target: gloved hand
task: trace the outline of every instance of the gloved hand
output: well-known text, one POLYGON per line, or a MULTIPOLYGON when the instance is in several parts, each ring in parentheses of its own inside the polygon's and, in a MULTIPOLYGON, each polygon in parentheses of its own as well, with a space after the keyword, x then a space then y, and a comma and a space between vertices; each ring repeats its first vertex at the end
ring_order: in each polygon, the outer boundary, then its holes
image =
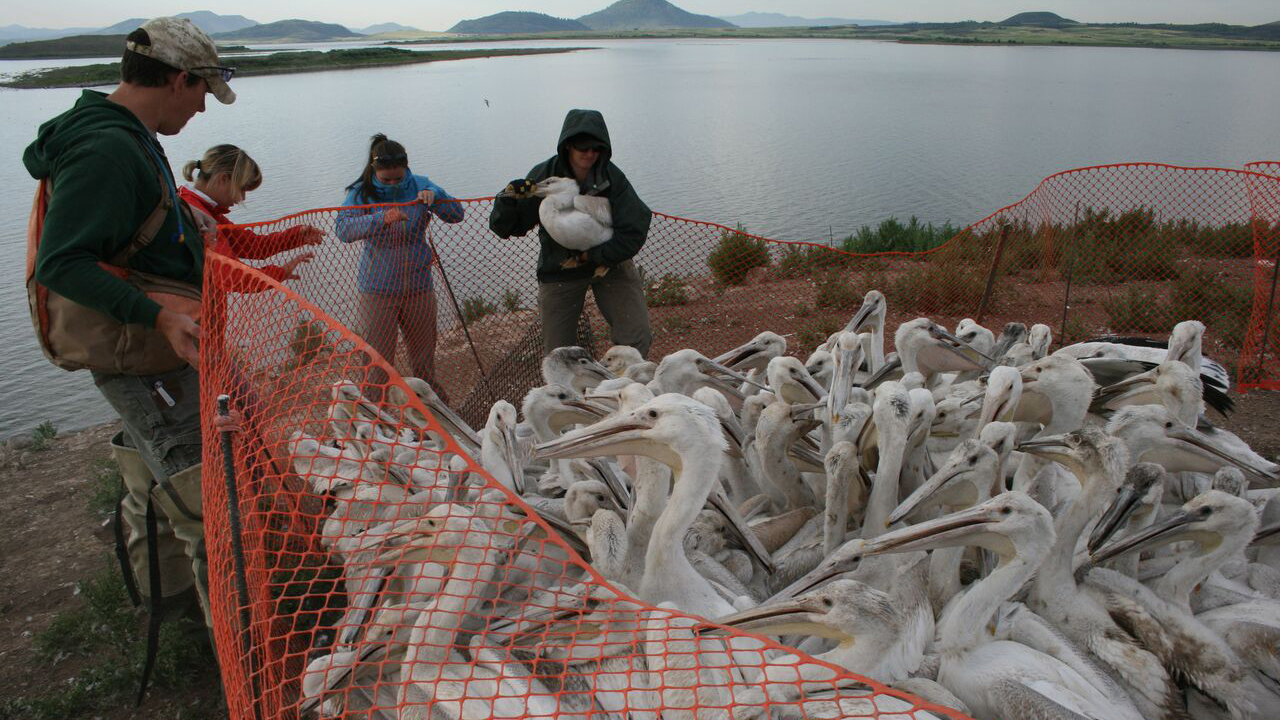
POLYGON ((503 195, 507 195, 519 198, 527 197, 532 193, 536 186, 534 182, 525 178, 518 178, 507 184, 502 193, 503 195))

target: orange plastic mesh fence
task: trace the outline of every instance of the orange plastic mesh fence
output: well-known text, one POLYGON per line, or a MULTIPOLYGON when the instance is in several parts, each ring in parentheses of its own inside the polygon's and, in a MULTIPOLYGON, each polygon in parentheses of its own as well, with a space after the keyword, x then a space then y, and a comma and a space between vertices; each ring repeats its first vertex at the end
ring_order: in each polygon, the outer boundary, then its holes
MULTIPOLYGON (((372 348, 316 305, 235 260, 211 254, 206 267, 206 312, 202 351, 202 402, 207 413, 222 392, 245 418, 233 444, 237 518, 229 512, 229 490, 218 472, 206 472, 205 505, 215 637, 232 718, 292 718, 755 717, 773 708, 794 717, 962 717, 812 659, 770 660, 765 652, 780 646, 742 633, 716 630, 700 619, 639 603, 610 589, 578 554, 584 548, 571 528, 549 525, 481 469, 463 440, 451 434, 372 348)), ((217 437, 206 423, 206 468, 222 468, 217 437)))
MULTIPOLYGON (((479 427, 496 399, 518 400, 540 381, 541 344, 536 309, 536 237, 499 240, 487 228, 489 200, 468 200, 460 223, 424 222, 428 253, 413 235, 413 221, 371 225, 356 243, 345 220, 374 208, 317 210, 243 228, 262 234, 305 224, 321 229, 324 240, 285 288, 243 262, 208 254, 201 387, 207 417, 219 392, 247 417, 234 445, 239 533, 233 532, 227 488, 216 473, 206 473, 205 499, 215 631, 233 718, 352 717, 427 717, 429 702, 450 716, 753 717, 772 702, 775 712, 799 716, 912 714, 917 701, 809 658, 768 662, 769 642, 740 633, 705 633, 703 621, 614 594, 577 554, 585 551, 572 528, 552 527, 494 482, 474 461, 475 441, 427 410, 401 376, 427 376, 469 423, 479 427), (232 537, 241 538, 245 589, 239 588, 232 537), (370 267, 360 256, 373 243, 383 248, 370 267)), ((638 256, 655 335, 651 357, 691 346, 712 357, 766 329, 791 333, 792 352, 807 352, 843 324, 871 287, 888 296, 891 325, 918 314, 947 323, 971 315, 994 327, 1008 321, 1049 323, 1065 343, 1106 332, 1160 337, 1182 318, 1206 322, 1205 352, 1237 367, 1249 387, 1280 387, 1280 336, 1273 305, 1276 259, 1280 249, 1280 184, 1276 164, 1257 164, 1246 171, 1131 164, 1074 170, 1049 177, 1024 199, 966 228, 946 244, 924 253, 853 254, 819 244, 775 242, 727 227, 656 214, 646 246, 638 256)), ((610 343, 600 315, 589 304, 580 342, 598 354, 610 343)), ((218 442, 206 422, 206 468, 221 467, 218 442)))

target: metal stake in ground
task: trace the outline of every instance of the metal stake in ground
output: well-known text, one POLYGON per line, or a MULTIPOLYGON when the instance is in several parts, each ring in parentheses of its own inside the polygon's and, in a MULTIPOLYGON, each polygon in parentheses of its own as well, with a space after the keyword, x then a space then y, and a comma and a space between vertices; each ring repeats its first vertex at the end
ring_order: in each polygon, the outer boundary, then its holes
MULTIPOLYGON (((233 557, 236 588, 236 602, 239 612, 239 632, 244 656, 249 664, 249 669, 254 717, 260 718, 257 670, 250 632, 251 618, 242 539, 238 492, 235 480, 235 468, 232 444, 232 430, 222 430, 221 438, 233 557)), ((229 414, 229 395, 222 394, 217 397, 218 415, 226 418, 229 414)))

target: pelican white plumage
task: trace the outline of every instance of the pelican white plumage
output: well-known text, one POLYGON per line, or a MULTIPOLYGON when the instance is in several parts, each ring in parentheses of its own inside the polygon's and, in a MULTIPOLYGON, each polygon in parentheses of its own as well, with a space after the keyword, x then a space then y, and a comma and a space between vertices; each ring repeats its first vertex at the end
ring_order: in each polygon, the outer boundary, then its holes
POLYGON ((559 347, 546 355, 542 361, 541 368, 544 381, 546 385, 559 385, 570 387, 577 392, 581 393, 593 388, 602 381, 611 379, 615 376, 602 365, 591 357, 584 348, 576 346, 559 347))
MULTIPOLYGON (((531 194, 544 198, 538 207, 539 222, 555 242, 568 249, 585 252, 613 238, 611 208, 608 197, 582 195, 577 180, 570 178, 553 176, 538 182, 531 194)), ((562 263, 561 268, 573 268, 581 264, 574 257, 562 263)), ((608 272, 608 267, 601 266, 594 272, 598 278, 608 272)))
POLYGON ((1059 463, 1075 475, 1081 486, 1080 494, 1055 521, 1056 542, 1036 574, 1032 587, 1029 606, 1080 647, 1084 648, 1123 679, 1134 701, 1148 717, 1161 717, 1171 713, 1176 715, 1182 703, 1177 687, 1159 659, 1121 630, 1098 597, 1080 588, 1075 579, 1073 561, 1077 542, 1085 527, 1105 509, 1122 482, 1127 461, 1127 452, 1121 442, 1094 428, 1085 428, 1064 435, 1042 436, 1019 445, 1020 450, 1059 463))
POLYGON ((671 467, 675 475, 671 499, 655 525, 645 557, 645 572, 639 588, 641 598, 653 603, 672 602, 683 611, 711 618, 731 613, 735 610, 690 563, 684 553, 682 542, 686 532, 706 502, 721 464, 726 443, 714 412, 703 404, 681 395, 664 394, 628 413, 618 415, 570 432, 555 440, 537 445, 537 455, 548 458, 589 457, 619 453, 649 456, 671 467))
POLYGON ((885 324, 887 313, 887 300, 881 291, 872 289, 865 294, 863 302, 859 309, 846 325, 843 331, 858 333, 867 328, 871 329, 869 354, 867 358, 868 370, 871 374, 879 371, 886 361, 885 348, 885 324))
POLYGON ((1226 465, 1235 466, 1248 476, 1271 485, 1280 484, 1280 466, 1263 458, 1232 435, 1239 444, 1225 446, 1221 441, 1229 437, 1225 430, 1212 434, 1202 432, 1181 422, 1169 409, 1162 405, 1125 406, 1108 421, 1107 432, 1125 442, 1133 462, 1156 462, 1170 472, 1186 471, 1212 473, 1226 465))
POLYGON ((601 358, 601 364, 616 377, 623 377, 627 369, 644 361, 643 357, 635 347, 622 345, 616 345, 610 347, 601 358))
POLYGON ((524 474, 523 465, 518 457, 518 449, 515 433, 517 422, 517 412, 512 404, 504 400, 499 400, 491 407, 488 420, 481 434, 480 463, 493 478, 517 494, 524 494, 524 474))
POLYGON ((862 555, 910 552, 962 545, 976 545, 994 552, 1000 560, 996 568, 958 600, 956 609, 942 619, 937 647, 942 659, 937 680, 962 700, 978 718, 1035 717, 1045 720, 1143 718, 1126 696, 1106 694, 1065 663, 1018 643, 991 639, 986 629, 999 608, 1034 575, 1056 541, 1051 517, 1043 507, 1020 492, 1007 492, 971 508, 887 533, 865 543, 861 550, 862 555))

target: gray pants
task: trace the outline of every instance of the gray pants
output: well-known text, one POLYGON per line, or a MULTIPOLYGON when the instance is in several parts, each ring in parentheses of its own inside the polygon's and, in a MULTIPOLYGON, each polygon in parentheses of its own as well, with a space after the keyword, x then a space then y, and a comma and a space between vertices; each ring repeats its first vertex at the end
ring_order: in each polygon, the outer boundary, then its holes
POLYGON ((574 280, 539 283, 538 298, 545 353, 561 347, 578 345, 577 330, 588 287, 592 290, 595 302, 610 327, 612 344, 635 347, 645 357, 652 342, 652 334, 643 287, 634 263, 629 260, 613 268, 603 277, 591 277, 574 280))
MULTIPOLYGON (((384 295, 360 293, 358 309, 360 331, 365 340, 391 364, 396 364, 397 331, 403 332, 410 369, 414 375, 435 385, 434 368, 434 356, 437 338, 437 313, 435 296, 431 289, 415 293, 384 295)), ((377 368, 370 377, 369 384, 378 385, 386 382, 385 373, 377 368)))
POLYGON ((208 622, 207 577, 201 497, 201 442, 198 371, 188 365, 170 372, 154 375, 124 375, 93 373, 96 385, 124 422, 126 437, 112 444, 128 492, 122 504, 122 518, 130 529, 129 556, 141 592, 149 598, 155 591, 150 587, 146 543, 146 507, 150 498, 157 517, 157 536, 155 540, 161 563, 161 596, 169 598, 182 594, 194 585, 208 622))

